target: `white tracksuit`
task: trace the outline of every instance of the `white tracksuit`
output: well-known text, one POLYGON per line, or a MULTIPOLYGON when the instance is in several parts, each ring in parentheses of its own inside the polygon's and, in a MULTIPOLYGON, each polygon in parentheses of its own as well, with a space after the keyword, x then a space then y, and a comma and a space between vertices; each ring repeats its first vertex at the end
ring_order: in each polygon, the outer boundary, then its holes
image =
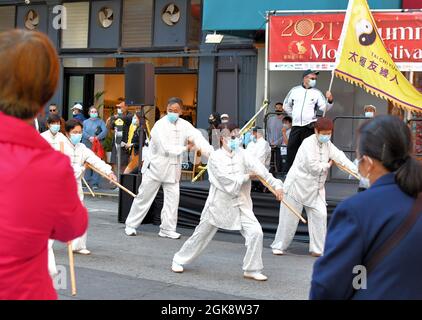
POLYGON ((258 138, 256 142, 251 141, 247 146, 246 150, 252 155, 255 157, 268 169, 270 168, 271 154, 271 147, 270 147, 268 142, 262 137, 258 138))
POLYGON ((243 270, 251 272, 263 270, 262 256, 263 240, 263 234, 261 226, 253 213, 253 203, 250 195, 251 185, 249 173, 253 172, 265 179, 274 189, 283 189, 282 180, 275 179, 257 159, 241 148, 236 153, 230 153, 222 148, 211 154, 208 163, 208 170, 210 185, 209 195, 202 213, 200 222, 192 235, 175 255, 173 261, 180 265, 184 265, 191 262, 204 250, 215 234, 218 228, 230 230, 239 230, 245 239, 246 253, 243 262, 243 270))
MULTIPOLYGON (((315 134, 304 140, 299 149, 293 164, 287 175, 284 185, 285 200, 300 213, 305 208, 308 219, 308 225, 310 240, 310 251, 322 255, 325 242, 327 219, 327 213, 325 193, 325 183, 328 173, 329 167, 329 160, 333 160, 343 166, 357 173, 357 168, 346 156, 343 152, 336 148, 330 140, 328 143, 320 143, 315 134)), ((288 208, 281 204, 279 218, 279 223, 274 241, 271 246, 274 249, 284 250, 288 248, 293 238, 296 231, 299 219, 290 212, 288 208)))
POLYGON ((126 221, 126 226, 136 229, 142 222, 149 210, 161 185, 163 187, 164 195, 164 201, 163 208, 161 212, 161 224, 160 229, 164 231, 176 232, 179 201, 179 185, 183 152, 187 151, 188 138, 194 143, 197 148, 201 150, 202 154, 207 156, 214 150, 198 130, 185 120, 180 118, 174 123, 169 122, 167 115, 156 122, 151 132, 151 137, 148 149, 148 156, 144 161, 142 168, 143 175, 141 184, 126 221))
POLYGON ((333 104, 328 102, 326 98, 321 91, 315 88, 310 88, 306 89, 302 84, 291 89, 287 95, 284 101, 283 106, 284 110, 292 117, 293 121, 292 126, 305 126, 317 120, 316 115, 316 109, 323 111, 327 111, 332 108, 333 104))

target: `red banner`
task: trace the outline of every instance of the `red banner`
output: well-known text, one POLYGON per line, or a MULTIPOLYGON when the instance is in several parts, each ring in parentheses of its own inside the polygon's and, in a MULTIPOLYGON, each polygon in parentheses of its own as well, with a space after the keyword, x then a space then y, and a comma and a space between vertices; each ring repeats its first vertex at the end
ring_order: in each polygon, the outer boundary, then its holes
MULTIPOLYGON (((315 14, 313 15, 298 15, 270 16, 269 51, 269 62, 270 70, 302 70, 306 69, 329 70, 334 69, 335 56, 339 41, 345 14, 315 14)), ((377 24, 378 31, 388 51, 401 71, 422 71, 422 12, 410 12, 408 13, 374 13, 374 18, 377 24)))

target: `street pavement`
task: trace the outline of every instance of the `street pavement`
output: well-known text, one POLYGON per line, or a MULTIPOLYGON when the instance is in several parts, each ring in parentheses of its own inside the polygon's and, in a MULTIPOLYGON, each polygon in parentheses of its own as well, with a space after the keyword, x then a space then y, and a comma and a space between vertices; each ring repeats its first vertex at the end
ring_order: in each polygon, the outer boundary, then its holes
MULTIPOLYGON (((129 237, 124 234, 124 225, 117 222, 118 203, 115 197, 97 197, 85 196, 85 203, 89 211, 90 219, 88 234, 88 248, 93 253, 89 256, 75 255, 77 293, 76 297, 71 296, 69 280, 66 289, 58 289, 59 299, 66 300, 71 299, 92 300, 112 299, 127 300, 141 299, 154 300, 192 300, 199 299, 222 300, 255 299, 286 300, 307 299, 309 290, 313 263, 315 259, 308 254, 308 243, 294 242, 285 256, 273 256, 270 247, 274 235, 268 233, 264 237, 264 249, 263 253, 264 273, 269 277, 268 281, 260 282, 243 278, 242 266, 243 256, 245 252, 244 241, 240 234, 219 231, 200 257, 185 267, 185 273, 177 274, 171 271, 172 258, 189 236, 193 233, 193 229, 177 229, 182 235, 181 239, 175 240, 158 237, 159 226, 150 224, 140 226, 138 237, 129 237)), ((64 244, 56 241, 54 247, 57 265, 68 267, 67 249, 64 244)))

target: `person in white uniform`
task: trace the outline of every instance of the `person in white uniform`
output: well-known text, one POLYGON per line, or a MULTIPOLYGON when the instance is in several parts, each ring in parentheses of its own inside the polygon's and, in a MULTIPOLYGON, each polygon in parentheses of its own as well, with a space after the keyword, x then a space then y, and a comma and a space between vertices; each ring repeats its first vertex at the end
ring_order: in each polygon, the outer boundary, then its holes
POLYGON ((263 240, 263 232, 260 224, 254 214, 252 200, 250 195, 251 189, 251 176, 258 175, 267 181, 277 192, 277 199, 281 201, 283 194, 283 186, 282 181, 274 178, 269 172, 264 165, 240 146, 239 130, 233 130, 223 129, 220 134, 220 142, 222 147, 213 153, 208 160, 208 172, 210 184, 209 194, 204 208, 202 212, 200 222, 191 236, 174 256, 172 264, 172 272, 184 272, 183 266, 193 261, 207 246, 219 228, 227 230, 239 230, 245 240, 246 252, 243 262, 244 277, 260 281, 268 280, 266 276, 262 274, 263 266, 262 258, 263 240))
MULTIPOLYGON (((81 201, 83 201, 84 196, 82 186, 82 181, 81 181, 85 171, 85 163, 87 163, 104 173, 112 180, 117 181, 117 179, 112 170, 111 166, 107 164, 94 154, 94 152, 86 147, 81 141, 83 125, 76 119, 67 120, 65 127, 67 139, 64 144, 64 148, 63 152, 70 158, 71 164, 74 171, 77 183, 78 193, 81 201)), ((82 236, 72 241, 72 248, 74 252, 86 255, 91 253, 86 247, 87 239, 87 232, 82 236)))
MULTIPOLYGON (((357 168, 330 140, 333 129, 333 121, 327 118, 319 118, 315 125, 315 133, 311 136, 305 139, 299 149, 290 171, 288 173, 284 183, 285 201, 301 213, 304 207, 308 218, 308 223, 310 242, 310 251, 311 255, 316 257, 322 255, 325 242, 327 223, 327 213, 325 191, 325 184, 329 169, 334 161, 357 174, 357 168)), ((285 250, 288 248, 295 234, 299 220, 296 216, 292 215, 285 206, 280 206, 279 223, 274 241, 271 246, 275 255, 283 255, 285 250)))
MULTIPOLYGON (((47 119, 47 124, 48 130, 44 131, 41 135, 51 146, 51 147, 57 151, 61 151, 64 147, 64 143, 68 140, 65 135, 60 132, 61 124, 60 116, 57 114, 50 114, 47 119)), ((56 266, 54 253, 53 248, 54 240, 49 239, 48 244, 48 269, 51 276, 53 277, 59 273, 56 266)))
POLYGON ((268 169, 270 168, 271 154, 271 148, 269 144, 265 139, 263 135, 263 129, 260 127, 254 127, 252 130, 252 141, 248 144, 246 149, 250 154, 254 156, 268 169))
POLYGON ((161 212, 161 222, 159 236, 174 239, 180 238, 180 234, 176 232, 178 214, 179 198, 179 183, 181 175, 182 159, 183 153, 188 150, 189 144, 194 143, 204 156, 208 156, 214 150, 202 134, 187 121, 179 117, 182 113, 183 101, 178 98, 170 98, 167 107, 167 115, 156 122, 151 131, 150 142, 148 148, 148 156, 144 161, 142 168, 142 181, 127 218, 125 232, 129 236, 136 236, 138 228, 147 214, 161 185, 163 187, 164 195, 164 201, 163 208, 161 212))

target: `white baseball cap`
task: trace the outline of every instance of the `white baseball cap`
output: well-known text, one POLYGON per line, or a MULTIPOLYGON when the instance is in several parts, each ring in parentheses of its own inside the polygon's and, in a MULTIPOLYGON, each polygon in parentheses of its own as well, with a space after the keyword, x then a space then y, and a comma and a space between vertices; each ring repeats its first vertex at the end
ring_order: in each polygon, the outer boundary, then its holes
POLYGON ((83 110, 83 106, 80 104, 78 103, 74 105, 71 109, 72 110, 76 109, 83 110))
POLYGON ((220 117, 220 119, 227 118, 229 118, 228 114, 222 114, 220 117))

